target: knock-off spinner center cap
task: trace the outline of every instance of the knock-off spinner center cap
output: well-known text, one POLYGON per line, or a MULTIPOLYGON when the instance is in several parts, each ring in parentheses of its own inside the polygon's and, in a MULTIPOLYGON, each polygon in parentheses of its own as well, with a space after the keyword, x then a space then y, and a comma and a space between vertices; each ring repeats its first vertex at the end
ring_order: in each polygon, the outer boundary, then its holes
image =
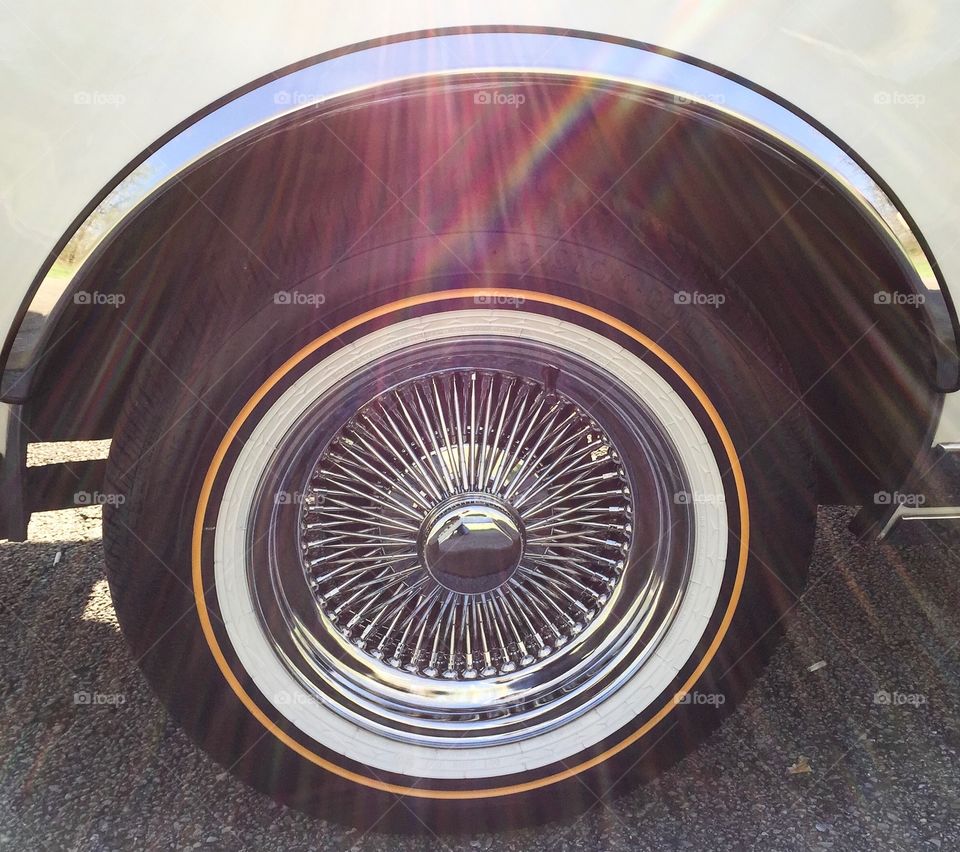
POLYGON ((423 528, 422 549, 423 563, 434 580, 451 591, 463 594, 476 594, 491 591, 509 580, 517 570, 523 554, 523 536, 520 521, 505 503, 489 495, 466 494, 444 502, 426 520, 423 528))

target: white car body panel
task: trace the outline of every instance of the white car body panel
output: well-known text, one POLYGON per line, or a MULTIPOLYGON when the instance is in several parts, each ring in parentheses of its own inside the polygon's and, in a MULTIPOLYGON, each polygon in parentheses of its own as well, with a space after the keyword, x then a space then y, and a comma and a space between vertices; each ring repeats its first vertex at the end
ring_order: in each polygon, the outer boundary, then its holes
MULTIPOLYGON (((32 283, 51 251, 94 197, 150 145, 199 110, 259 78, 322 53, 397 34, 438 28, 497 25, 577 31, 639 41, 706 61, 766 89, 815 118, 859 154, 898 196, 925 238, 948 286, 960 279, 960 254, 955 236, 960 175, 954 140, 960 99, 960 6, 944 2, 825 0, 796 4, 775 0, 665 5, 648 0, 586 4, 575 2, 528 3, 486 2, 325 4, 287 1, 246 8, 220 2, 181 7, 153 2, 125 4, 113 1, 92 8, 43 2, 0 8, 0 72, 4 117, 0 139, 0 262, 5 278, 0 293, 0 327, 6 335, 32 283)), ((960 440, 960 403, 956 394, 948 396, 936 442, 960 440)))

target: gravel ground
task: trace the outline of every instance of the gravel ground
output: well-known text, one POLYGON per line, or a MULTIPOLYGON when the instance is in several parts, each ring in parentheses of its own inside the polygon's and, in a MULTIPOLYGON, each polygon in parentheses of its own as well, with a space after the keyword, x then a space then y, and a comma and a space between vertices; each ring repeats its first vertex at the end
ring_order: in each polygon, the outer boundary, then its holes
MULTIPOLYGON (((608 797, 575 822, 538 829, 448 837, 365 834, 281 808, 225 774, 171 724, 134 666, 116 625, 103 572, 99 508, 83 508, 34 516, 28 543, 0 543, 0 847, 42 849, 368 849, 629 850, 662 848, 811 849, 960 848, 960 649, 960 584, 956 554, 946 548, 909 548, 855 544, 847 529, 850 510, 822 509, 810 589, 788 618, 788 633, 768 670, 744 704, 698 752, 648 786, 608 797)), ((50 461, 66 451, 61 446, 31 458, 50 461)))

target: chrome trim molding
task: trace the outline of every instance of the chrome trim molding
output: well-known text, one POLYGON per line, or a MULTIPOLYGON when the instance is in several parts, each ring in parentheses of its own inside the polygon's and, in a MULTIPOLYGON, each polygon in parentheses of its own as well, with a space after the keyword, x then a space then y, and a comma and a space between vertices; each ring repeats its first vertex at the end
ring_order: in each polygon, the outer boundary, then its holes
MULTIPOLYGON (((65 250, 44 268, 4 348, 2 400, 20 402, 29 394, 30 374, 46 347, 73 284, 92 257, 148 199, 192 166, 224 145, 265 124, 316 105, 392 83, 442 76, 528 73, 585 77, 601 84, 625 85, 669 98, 723 120, 739 122, 813 164, 844 189, 895 248, 916 292, 923 294, 938 359, 937 385, 944 391, 958 387, 957 337, 951 306, 924 245, 887 192, 843 147, 805 118, 766 94, 714 70, 644 46, 611 42, 600 37, 535 32, 483 31, 428 35, 369 46, 327 58, 274 79, 227 102, 198 119, 143 160, 100 203, 122 208, 125 213, 70 259, 65 250)), ((75 233, 97 224, 96 208, 75 233)))
POLYGON ((949 545, 955 542, 960 531, 960 506, 926 508, 897 511, 876 537, 880 540, 895 544, 909 545, 915 544, 949 545))

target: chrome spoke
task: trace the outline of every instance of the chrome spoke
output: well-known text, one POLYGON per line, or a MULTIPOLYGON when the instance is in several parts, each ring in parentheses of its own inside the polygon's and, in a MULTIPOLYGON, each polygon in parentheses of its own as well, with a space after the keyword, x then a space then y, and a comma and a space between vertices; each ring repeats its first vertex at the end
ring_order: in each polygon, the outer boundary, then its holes
POLYGON ((606 602, 619 577, 632 534, 626 475, 610 440, 582 407, 530 378, 481 369, 443 371, 411 380, 371 399, 335 436, 313 470, 301 522, 301 549, 313 592, 336 629, 374 658, 421 677, 471 681, 517 671, 557 651, 578 634, 606 602), (499 575, 483 563, 468 577, 461 555, 446 570, 430 548, 465 546, 459 536, 475 516, 478 530, 502 530, 517 549, 499 575))

